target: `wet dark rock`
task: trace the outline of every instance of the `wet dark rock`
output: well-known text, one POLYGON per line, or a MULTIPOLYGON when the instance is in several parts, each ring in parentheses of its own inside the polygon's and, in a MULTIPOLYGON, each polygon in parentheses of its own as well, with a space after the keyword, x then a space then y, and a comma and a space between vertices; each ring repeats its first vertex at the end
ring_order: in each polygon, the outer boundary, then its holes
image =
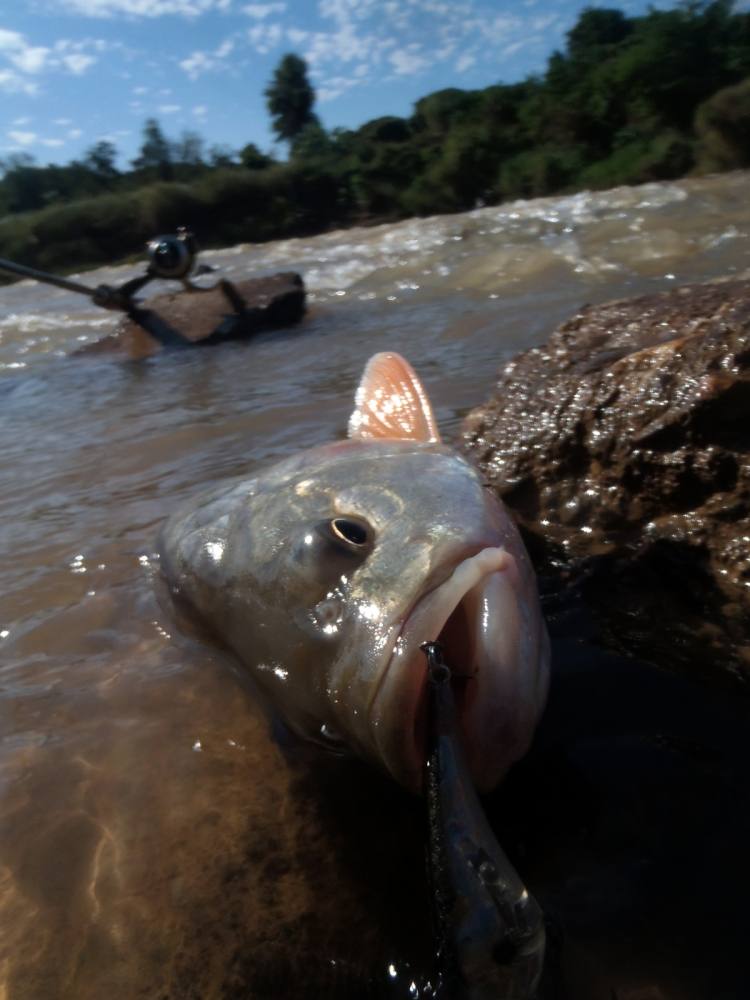
POLYGON ((493 398, 468 416, 463 433, 464 446, 517 517, 541 569, 574 580, 597 615, 606 640, 667 666, 691 666, 708 673, 726 672, 746 683, 750 678, 750 281, 735 280, 681 287, 673 291, 584 308, 554 332, 544 346, 524 352, 504 366, 493 398))
POLYGON ((121 350, 134 357, 147 356, 163 348, 176 348, 195 345, 207 346, 228 340, 245 339, 259 332, 289 326, 300 322, 305 312, 305 291, 302 277, 293 271, 236 282, 219 281, 205 290, 190 292, 181 289, 154 296, 141 303, 121 322, 113 335, 83 349, 82 353, 88 354, 111 350, 121 350))

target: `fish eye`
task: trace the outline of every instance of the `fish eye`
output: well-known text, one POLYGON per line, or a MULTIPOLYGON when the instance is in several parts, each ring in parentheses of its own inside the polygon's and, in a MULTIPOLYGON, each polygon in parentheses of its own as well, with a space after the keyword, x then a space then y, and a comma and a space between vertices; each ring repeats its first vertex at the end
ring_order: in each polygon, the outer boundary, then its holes
POLYGON ((325 532, 332 541, 351 552, 356 553, 363 553, 370 547, 372 540, 372 532, 370 527, 363 519, 351 516, 333 518, 324 525, 325 532))

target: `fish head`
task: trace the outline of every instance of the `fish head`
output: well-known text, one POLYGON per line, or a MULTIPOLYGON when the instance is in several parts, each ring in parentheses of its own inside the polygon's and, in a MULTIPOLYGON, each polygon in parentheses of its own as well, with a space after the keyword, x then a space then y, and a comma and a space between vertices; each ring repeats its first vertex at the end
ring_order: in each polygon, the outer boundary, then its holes
POLYGON ((388 354, 372 358, 359 389, 348 440, 308 450, 280 462, 252 478, 225 485, 169 519, 161 537, 162 569, 173 591, 240 657, 269 703, 296 734, 329 745, 342 745, 382 766, 408 789, 420 790, 425 752, 427 664, 420 645, 439 638, 454 672, 463 743, 477 787, 489 791, 528 746, 546 697, 549 650, 532 569, 512 519, 469 462, 441 443, 424 391, 404 359, 388 354))

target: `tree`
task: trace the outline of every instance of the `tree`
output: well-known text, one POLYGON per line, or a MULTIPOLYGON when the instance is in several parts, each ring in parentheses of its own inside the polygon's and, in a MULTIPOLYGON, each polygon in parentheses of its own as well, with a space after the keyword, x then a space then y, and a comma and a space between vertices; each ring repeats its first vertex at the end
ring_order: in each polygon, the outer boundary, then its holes
POLYGON ((264 92, 267 100, 267 106, 272 119, 272 127, 278 138, 291 143, 300 132, 311 124, 317 124, 317 117, 312 110, 315 99, 315 93, 307 77, 307 65, 305 60, 294 54, 286 54, 280 61, 275 71, 271 82, 264 92))
POLYGON ((699 164, 702 170, 721 170, 745 168, 750 164, 750 76, 738 84, 718 91, 697 108, 695 119, 695 132, 699 141, 698 150, 699 164))
POLYGON ((173 174, 171 145, 165 136, 157 120, 149 117, 145 122, 143 130, 143 140, 140 151, 140 155, 133 161, 133 165, 136 170, 146 170, 155 172, 157 177, 162 180, 170 180, 173 174))
POLYGON ((188 130, 184 130, 181 134, 180 138, 174 146, 173 153, 176 162, 191 167, 202 167, 204 164, 204 141, 200 134, 194 131, 188 130))
POLYGON ((105 140, 100 140, 86 151, 84 159, 84 166, 93 173, 96 177, 107 185, 118 179, 119 173, 115 165, 117 150, 112 142, 105 140))
POLYGON ((427 130, 438 133, 447 133, 455 124, 465 124, 467 117, 471 117, 481 103, 481 95, 475 91, 467 91, 454 88, 449 88, 436 91, 417 101, 414 107, 413 123, 416 130, 427 130))
POLYGON ((290 153, 293 160, 324 160, 333 153, 333 144, 327 133, 319 123, 315 121, 307 125, 299 132, 291 143, 290 153))
POLYGON ((26 153, 15 153, 0 162, 0 171, 4 175, 2 180, 3 200, 8 212, 19 212, 31 210, 41 207, 44 203, 43 173, 32 156, 26 153))
POLYGON ((253 143, 249 143, 239 150, 239 158, 243 167, 252 170, 264 169, 272 165, 274 161, 272 157, 264 153, 253 143))
POLYGON ((231 147, 225 144, 213 144, 208 151, 208 163, 213 168, 231 168, 236 166, 236 153, 231 147))
POLYGON ((567 49, 570 56, 577 59, 592 61, 602 58, 603 47, 616 45, 624 40, 631 32, 633 23, 618 9, 589 8, 580 12, 577 23, 567 34, 567 49))

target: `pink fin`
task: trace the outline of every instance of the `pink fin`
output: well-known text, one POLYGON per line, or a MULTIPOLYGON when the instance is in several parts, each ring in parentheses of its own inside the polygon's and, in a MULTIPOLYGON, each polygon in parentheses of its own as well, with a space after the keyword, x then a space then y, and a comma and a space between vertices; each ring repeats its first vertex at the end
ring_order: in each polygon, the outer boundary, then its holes
POLYGON ((349 420, 348 431, 349 438, 374 439, 402 439, 426 442, 440 442, 440 437, 432 408, 426 393, 418 377, 407 361, 398 354, 389 352, 375 354, 367 364, 355 396, 355 408, 349 420))

